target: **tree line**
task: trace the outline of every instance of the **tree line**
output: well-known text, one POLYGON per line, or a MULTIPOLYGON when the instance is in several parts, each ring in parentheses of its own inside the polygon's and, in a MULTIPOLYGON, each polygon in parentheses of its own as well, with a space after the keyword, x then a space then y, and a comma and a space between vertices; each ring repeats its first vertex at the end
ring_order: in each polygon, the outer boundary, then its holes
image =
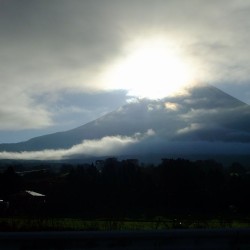
POLYGON ((145 166, 135 159, 119 160, 115 158, 108 159, 90 164, 82 164, 78 165, 62 164, 58 171, 53 171, 53 166, 44 164, 37 171, 17 172, 15 164, 8 166, 0 175, 0 199, 7 200, 14 194, 24 190, 32 190, 46 195, 46 203, 38 210, 24 211, 20 208, 13 208, 8 212, 27 214, 36 213, 40 215, 57 216, 78 216, 86 218, 105 218, 109 217, 118 218, 147 218, 159 216, 182 215, 186 216, 191 215, 210 216, 224 214, 232 216, 249 214, 250 208, 250 173, 247 168, 238 163, 234 163, 229 167, 225 167, 221 164, 213 160, 192 161, 184 159, 162 159, 161 164, 145 166))

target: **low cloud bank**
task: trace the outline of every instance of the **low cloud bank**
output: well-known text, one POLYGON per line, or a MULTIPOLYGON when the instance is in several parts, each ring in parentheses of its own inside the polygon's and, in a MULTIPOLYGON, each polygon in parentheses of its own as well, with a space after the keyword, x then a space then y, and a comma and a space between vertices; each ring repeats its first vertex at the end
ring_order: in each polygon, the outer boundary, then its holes
POLYGON ((81 157, 86 156, 97 156, 112 155, 116 155, 122 152, 124 152, 127 147, 137 143, 141 140, 154 135, 154 131, 150 128, 146 133, 142 134, 141 133, 137 133, 132 136, 119 136, 121 135, 113 136, 107 136, 102 138, 98 140, 84 140, 81 144, 75 145, 68 149, 51 150, 33 151, 27 152, 29 151, 17 152, 0 152, 0 159, 28 160, 59 160, 73 158, 79 156, 81 157))
POLYGON ((148 155, 159 155, 159 157, 167 157, 171 155, 175 155, 180 157, 184 157, 188 155, 244 155, 249 154, 250 148, 249 143, 237 142, 230 142, 216 141, 212 142, 199 140, 195 141, 169 141, 156 134, 153 130, 149 129, 145 134, 137 133, 132 136, 110 136, 104 137, 99 140, 84 140, 81 144, 75 145, 68 149, 51 150, 14 152, 0 152, 0 159, 27 160, 59 160, 79 158, 90 157, 102 157, 127 155, 131 155, 138 157, 148 155))

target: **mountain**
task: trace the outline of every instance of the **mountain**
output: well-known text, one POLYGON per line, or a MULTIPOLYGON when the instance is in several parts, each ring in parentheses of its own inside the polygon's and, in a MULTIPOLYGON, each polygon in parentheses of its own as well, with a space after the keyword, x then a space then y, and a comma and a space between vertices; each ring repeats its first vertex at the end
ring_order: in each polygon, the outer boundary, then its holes
POLYGON ((115 136, 137 138, 135 142, 123 151, 119 151, 120 154, 125 154, 153 152, 166 152, 201 153, 218 150, 218 153, 246 153, 250 152, 250 107, 246 104, 218 89, 212 86, 206 85, 193 87, 188 89, 186 94, 166 98, 158 100, 139 99, 125 105, 117 110, 84 125, 71 130, 33 138, 24 142, 8 144, 0 144, 0 151, 18 152, 25 151, 36 151, 48 149, 68 149, 75 145, 81 144, 83 140, 99 140, 104 137, 108 137, 115 136))

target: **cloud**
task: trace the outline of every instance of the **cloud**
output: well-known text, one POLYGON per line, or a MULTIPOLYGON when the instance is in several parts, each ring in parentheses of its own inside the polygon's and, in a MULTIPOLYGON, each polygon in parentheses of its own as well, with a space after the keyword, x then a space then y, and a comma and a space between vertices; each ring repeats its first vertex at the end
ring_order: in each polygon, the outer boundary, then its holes
POLYGON ((36 129, 45 127, 49 126, 53 124, 52 114, 47 110, 45 105, 41 103, 36 103, 30 96, 25 94, 18 86, 14 87, 10 86, 1 86, 0 103, 0 130, 12 130, 18 128, 19 130, 26 129, 32 129, 36 128, 36 129))
POLYGON ((136 133, 132 136, 119 136, 121 135, 113 136, 106 136, 100 139, 96 140, 83 140, 83 142, 68 149, 50 150, 35 151, 11 152, 5 152, 7 151, 0 152, 0 159, 30 160, 60 160, 75 157, 100 156, 117 155, 122 152, 128 147, 134 144, 138 143, 146 138, 154 136, 155 134, 154 130, 150 129, 144 133, 136 133))
POLYGON ((198 141, 169 141, 164 138, 165 137, 159 136, 154 130, 150 129, 144 133, 136 133, 132 136, 107 136, 97 140, 84 140, 81 144, 75 145, 69 149, 49 150, 34 151, 12 152, 5 152, 7 151, 0 152, 0 159, 27 160, 61 160, 73 158, 96 157, 104 157, 126 155, 131 155, 140 157, 140 155, 157 155, 160 157, 168 156, 173 154, 181 156, 193 154, 229 154, 227 153, 236 154, 245 154, 249 152, 250 147, 248 143, 240 142, 227 142, 219 141, 215 143, 208 141, 196 140, 198 141))
POLYGON ((104 137, 99 140, 84 140, 80 145, 76 145, 69 149, 53 150, 34 151, 30 152, 25 151, 20 153, 14 152, 0 152, 0 159, 4 159, 29 160, 33 159, 34 160, 57 160, 71 158, 71 157, 79 155, 80 157, 85 156, 101 156, 117 154, 120 151, 125 147, 138 141, 136 140, 138 139, 130 137, 113 136, 111 137, 104 137))
POLYGON ((193 132, 202 128, 202 125, 198 123, 191 123, 193 124, 189 124, 191 125, 184 128, 177 130, 177 134, 183 134, 191 132, 193 132))
POLYGON ((167 110, 176 111, 180 108, 180 105, 176 103, 170 102, 166 102, 165 105, 165 107, 167 110))
MULTIPOLYGON (((109 65, 124 55, 123 47, 132 40, 139 38, 145 39, 152 36, 162 35, 174 43, 180 49, 182 56, 196 68, 197 74, 197 81, 211 83, 217 85, 224 84, 226 89, 227 81, 234 84, 248 84, 249 80, 250 62, 248 54, 250 47, 249 25, 250 5, 248 1, 227 0, 209 1, 197 0, 183 1, 179 0, 165 1, 159 0, 151 1, 147 0, 123 1, 102 0, 88 1, 67 0, 37 1, 1 0, 0 5, 0 84, 1 93, 0 129, 7 129, 40 128, 53 125, 54 121, 55 111, 50 109, 51 102, 41 103, 38 96, 59 94, 63 92, 72 93, 87 93, 110 90, 108 83, 104 86, 97 80, 100 73, 109 65)), ((237 95, 241 97, 245 93, 241 92, 237 95)), ((250 97, 245 95, 246 100, 250 97)))

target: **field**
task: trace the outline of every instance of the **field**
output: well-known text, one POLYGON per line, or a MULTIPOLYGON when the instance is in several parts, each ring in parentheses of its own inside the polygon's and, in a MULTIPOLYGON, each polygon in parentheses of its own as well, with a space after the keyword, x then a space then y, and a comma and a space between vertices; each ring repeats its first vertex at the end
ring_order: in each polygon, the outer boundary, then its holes
POLYGON ((124 231, 147 230, 155 230, 178 229, 195 229, 197 228, 202 229, 235 228, 250 228, 250 219, 225 219, 219 218, 211 219, 200 219, 198 218, 194 219, 186 218, 178 219, 156 218, 153 220, 130 220, 128 219, 124 220, 110 219, 90 220, 75 218, 39 218, 17 217, 11 217, 7 218, 0 218, 0 231, 4 232, 5 231, 115 231, 124 231))

